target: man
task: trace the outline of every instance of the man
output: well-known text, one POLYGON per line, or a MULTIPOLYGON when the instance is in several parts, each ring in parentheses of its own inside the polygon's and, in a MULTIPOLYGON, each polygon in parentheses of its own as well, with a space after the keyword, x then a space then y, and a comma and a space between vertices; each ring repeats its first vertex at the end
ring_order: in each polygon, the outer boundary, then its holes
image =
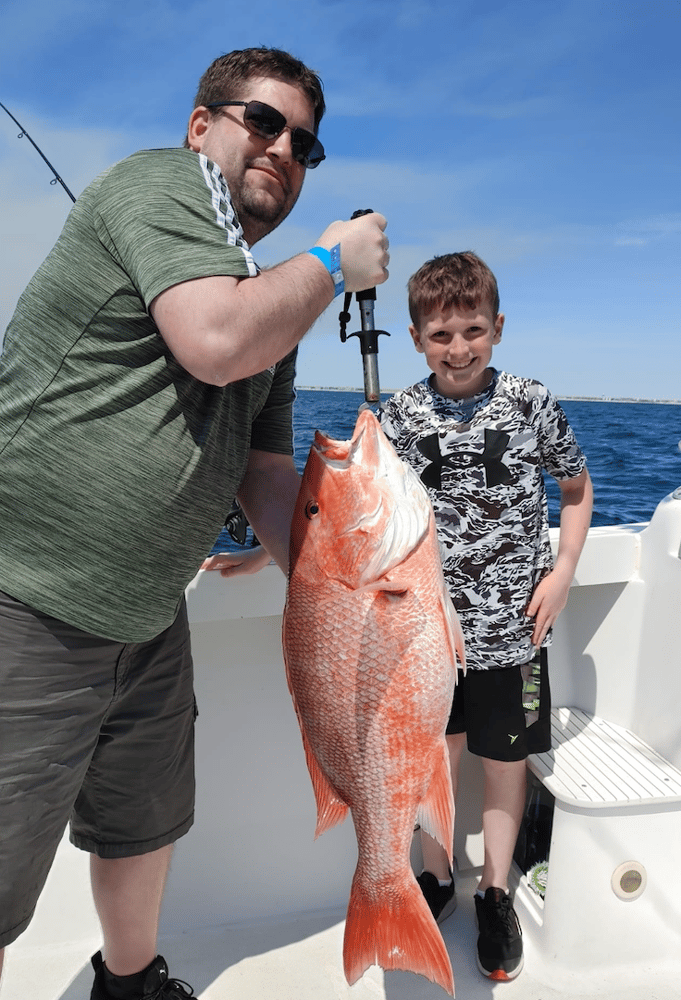
POLYGON ((211 545, 236 494, 265 548, 286 571, 290 520, 299 482, 292 458, 291 410, 297 342, 340 290, 355 291, 386 281, 388 257, 384 217, 374 214, 328 226, 313 249, 260 273, 249 248, 287 218, 300 193, 306 170, 325 157, 316 133, 325 108, 320 82, 302 63, 280 50, 249 49, 222 56, 202 76, 184 148, 141 152, 112 167, 85 190, 69 217, 59 240, 22 295, 7 332, 0 370, 0 656, 0 947, 11 943, 28 925, 68 817, 74 844, 90 852, 93 893, 103 932, 103 949, 93 959, 95 978, 90 1000, 188 997, 155 950, 159 912, 172 846, 193 822, 193 694, 184 591, 211 545))

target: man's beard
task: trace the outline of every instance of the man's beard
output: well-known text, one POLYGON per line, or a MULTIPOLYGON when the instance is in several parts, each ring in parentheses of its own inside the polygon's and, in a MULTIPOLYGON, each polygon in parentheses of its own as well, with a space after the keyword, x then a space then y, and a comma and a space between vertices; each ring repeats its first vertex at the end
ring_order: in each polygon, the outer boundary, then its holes
POLYGON ((283 201, 279 201, 265 190, 258 188, 251 188, 248 184, 244 184, 239 192, 232 197, 242 227, 257 234, 250 242, 252 243, 270 233, 287 218, 298 199, 299 193, 293 196, 290 190, 283 190, 284 196, 283 201))

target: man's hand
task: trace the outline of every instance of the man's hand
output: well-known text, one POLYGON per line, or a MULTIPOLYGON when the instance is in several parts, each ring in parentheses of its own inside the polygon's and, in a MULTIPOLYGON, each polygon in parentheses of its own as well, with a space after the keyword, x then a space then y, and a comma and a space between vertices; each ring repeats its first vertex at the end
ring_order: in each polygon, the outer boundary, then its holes
POLYGON ((219 553, 205 559, 200 568, 204 570, 219 571, 223 577, 232 577, 256 573, 271 562, 270 554, 261 546, 234 552, 219 553))
POLYGON ((384 231, 387 224, 385 217, 379 213, 373 212, 348 221, 336 221, 329 226, 318 239, 316 245, 329 250, 337 244, 341 247, 340 261, 345 283, 345 292, 356 292, 375 287, 388 279, 387 266, 389 262, 388 241, 384 231))

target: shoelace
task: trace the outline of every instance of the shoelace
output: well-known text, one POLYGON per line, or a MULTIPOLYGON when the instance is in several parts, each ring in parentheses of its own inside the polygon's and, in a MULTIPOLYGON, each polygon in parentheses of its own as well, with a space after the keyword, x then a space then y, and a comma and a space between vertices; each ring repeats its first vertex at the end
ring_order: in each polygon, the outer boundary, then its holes
POLYGON ((168 978, 161 984, 157 990, 145 997, 145 1000, 185 1000, 195 996, 193 989, 187 982, 178 979, 168 978))
POLYGON ((498 936, 505 936, 509 934, 517 934, 521 933, 519 924, 509 896, 504 896, 494 900, 493 905, 485 908, 485 914, 487 918, 488 928, 489 935, 498 936))

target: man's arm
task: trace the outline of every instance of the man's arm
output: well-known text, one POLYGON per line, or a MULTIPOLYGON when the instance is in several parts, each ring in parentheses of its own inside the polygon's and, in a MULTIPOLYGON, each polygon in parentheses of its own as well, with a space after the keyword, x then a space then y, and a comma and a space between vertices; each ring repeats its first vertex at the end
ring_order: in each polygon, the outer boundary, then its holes
POLYGON ((590 524, 593 504, 593 489, 589 474, 586 468, 577 477, 557 482, 561 492, 561 508, 558 552, 553 570, 536 587, 526 611, 526 615, 535 619, 532 641, 535 646, 540 646, 550 627, 554 624, 567 601, 569 591, 590 524))
MULTIPOLYGON (((177 361, 196 378, 209 384, 224 385, 263 371, 280 360, 294 348, 335 296, 333 280, 322 262, 315 256, 303 253, 254 277, 241 279, 228 276, 205 277, 180 283, 165 290, 151 302, 150 311, 160 333, 177 361)), ((358 291, 376 286, 387 279, 388 250, 384 231, 387 222, 382 215, 372 213, 354 220, 333 222, 325 231, 315 245, 330 249, 339 243, 346 291, 358 291)))
POLYGON ((205 560, 201 568, 205 570, 219 570, 223 576, 233 576, 256 573, 274 559, 287 576, 291 522, 301 480, 291 456, 272 453, 251 449, 247 470, 237 495, 240 503, 261 545, 250 549, 213 555, 205 560))

